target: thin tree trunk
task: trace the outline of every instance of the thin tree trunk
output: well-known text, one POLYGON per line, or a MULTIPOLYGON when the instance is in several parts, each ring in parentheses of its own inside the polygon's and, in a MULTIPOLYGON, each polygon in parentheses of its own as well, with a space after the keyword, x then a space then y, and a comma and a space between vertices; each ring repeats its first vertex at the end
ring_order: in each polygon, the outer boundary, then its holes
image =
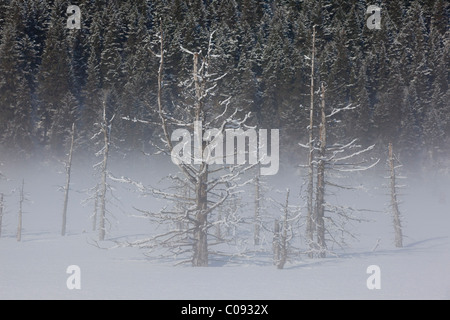
POLYGON ((71 144, 69 154, 68 162, 66 165, 66 183, 65 188, 64 205, 63 209, 62 226, 61 234, 63 237, 66 233, 66 229, 67 213, 69 194, 71 175, 72 160, 73 154, 74 139, 75 131, 75 125, 73 122, 72 126, 71 137, 71 144))
MULTIPOLYGON (((217 240, 222 240, 223 235, 221 225, 221 223, 218 223, 217 222, 215 231, 217 240)), ((217 221, 221 221, 225 214, 223 206, 220 206, 218 209, 218 214, 217 221)), ((220 197, 223 198, 224 195, 221 191, 220 197)))
POLYGON ((110 125, 108 122, 106 115, 106 96, 103 102, 103 121, 102 128, 104 140, 103 158, 102 165, 101 177, 100 194, 100 199, 99 232, 99 240, 101 241, 105 239, 105 235, 106 231, 105 229, 106 211, 106 204, 107 182, 107 169, 109 152, 110 136, 110 125))
MULTIPOLYGON (((207 197, 208 181, 208 164, 202 160, 196 182, 196 219, 194 231, 194 247, 193 266, 208 266, 208 253, 207 230, 207 211, 208 201, 207 197)), ((201 131, 203 136, 204 131, 203 124, 204 116, 202 108, 202 87, 198 75, 198 53, 194 53, 194 63, 193 73, 195 89, 195 121, 201 121, 202 125, 201 131)), ((194 157, 198 156, 202 157, 206 146, 206 141, 200 141, 202 147, 198 155, 196 155, 194 150, 194 157)))
POLYGON ((393 221, 395 233, 395 247, 403 247, 403 241, 400 213, 398 206, 397 196, 396 189, 396 176, 394 163, 394 159, 393 148, 392 143, 389 143, 389 156, 390 178, 391 200, 391 204, 393 216, 393 221))
POLYGON ((287 193, 286 200, 284 208, 284 213, 283 228, 281 237, 279 245, 280 245, 279 255, 280 257, 277 267, 279 269, 283 269, 286 262, 288 253, 287 252, 287 232, 288 226, 289 198, 289 194, 290 192, 288 188, 287 193))
POLYGON ((23 179, 22 184, 20 191, 19 205, 18 222, 17 234, 16 237, 18 242, 22 241, 21 240, 22 234, 22 228, 23 220, 22 222, 23 211, 24 193, 24 181, 23 179))
MULTIPOLYGON (((164 135, 165 140, 171 152, 173 148, 172 143, 168 132, 165 115, 164 116, 162 101, 162 84, 163 78, 164 56, 164 36, 162 24, 162 20, 160 18, 160 51, 159 55, 160 59, 160 62, 158 70, 158 77, 157 84, 158 82, 157 97, 158 112, 161 122, 161 124, 164 135)), ((151 109, 152 113, 154 111, 151 109)))
MULTIPOLYGON (((219 223, 217 224, 216 225, 216 237, 219 241, 220 240, 222 239, 222 235, 221 224, 219 223)), ((221 221, 223 216, 223 208, 221 205, 218 209, 218 221, 221 221)), ((221 197, 223 196, 222 194, 221 197)))
POLYGON ((201 175, 199 183, 196 190, 197 194, 196 196, 197 206, 196 221, 194 231, 194 247, 193 266, 208 266, 208 253, 207 230, 207 216, 206 212, 207 208, 207 174, 205 171, 205 174, 201 175))
POLYGON ((279 246, 280 240, 280 224, 278 220, 276 219, 275 218, 274 225, 274 231, 272 244, 273 254, 274 265, 278 265, 280 260, 280 244, 279 246))
POLYGON ((93 231, 96 231, 97 224, 98 206, 98 200, 99 196, 98 191, 98 187, 96 187, 95 196, 94 206, 93 223, 93 231))
POLYGON ((257 172, 255 180, 255 211, 254 220, 255 218, 254 225, 254 245, 259 245, 260 243, 260 239, 261 217, 260 196, 260 173, 259 166, 257 166, 257 172))
POLYGON ((4 197, 3 193, 0 193, 0 236, 1 238, 2 230, 2 221, 3 217, 4 203, 4 197))
POLYGON ((321 85, 321 121, 319 129, 319 145, 320 145, 318 157, 317 175, 316 198, 316 216, 315 218, 317 230, 317 243, 319 247, 319 257, 323 258, 326 254, 325 227, 324 223, 325 201, 325 172, 326 140, 327 136, 326 127, 325 100, 325 91, 323 83, 321 85))
POLYGON ((308 243, 309 241, 310 251, 308 256, 312 257, 312 253, 314 238, 314 230, 315 230, 313 197, 314 191, 314 144, 313 128, 314 122, 314 71, 315 49, 315 26, 313 26, 312 47, 311 59, 310 92, 310 120, 308 129, 309 133, 309 141, 308 170, 308 177, 307 200, 307 213, 306 236, 308 243))

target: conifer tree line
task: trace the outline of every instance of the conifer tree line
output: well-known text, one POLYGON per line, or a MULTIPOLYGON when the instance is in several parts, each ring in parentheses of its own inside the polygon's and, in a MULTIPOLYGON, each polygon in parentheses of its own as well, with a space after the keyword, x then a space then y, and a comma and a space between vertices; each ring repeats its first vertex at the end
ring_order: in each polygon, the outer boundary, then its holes
POLYGON ((116 146, 123 152, 148 150, 159 129, 157 124, 158 114, 157 106, 159 61, 152 52, 158 50, 158 32, 161 25, 165 36, 165 62, 162 79, 164 105, 168 108, 185 103, 182 81, 189 78, 192 67, 191 59, 180 50, 180 46, 194 52, 204 47, 213 31, 215 45, 225 57, 215 69, 226 75, 218 85, 217 96, 232 96, 231 103, 244 112, 253 112, 252 124, 264 128, 280 128, 281 159, 291 158, 298 165, 299 141, 305 141, 309 118, 312 29, 316 25, 315 79, 327 85, 327 102, 334 109, 352 104, 354 111, 340 114, 335 121, 329 143, 345 137, 359 137, 363 145, 376 145, 375 151, 385 154, 388 143, 392 142, 405 165, 440 165, 450 144, 449 47, 449 4, 446 0, 381 1, 381 30, 369 30, 366 25, 366 9, 372 2, 361 0, 344 1, 340 0, 162 0, 158 1, 44 0, 40 1, 0 0, 0 145, 10 156, 25 157, 44 151, 48 154, 63 156, 70 147, 73 122, 77 135, 75 143, 78 149, 92 155, 97 150, 91 139, 103 114, 103 97, 108 93, 107 115, 116 115, 111 134, 116 146), (81 8, 81 29, 66 29, 67 7, 72 4, 81 8), (137 121, 126 121, 122 118, 150 120, 145 125, 137 121))

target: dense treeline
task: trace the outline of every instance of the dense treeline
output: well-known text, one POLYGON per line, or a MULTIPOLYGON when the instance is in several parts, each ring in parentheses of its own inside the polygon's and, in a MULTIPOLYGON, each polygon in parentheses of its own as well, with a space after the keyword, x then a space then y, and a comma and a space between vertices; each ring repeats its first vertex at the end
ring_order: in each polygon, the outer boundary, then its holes
POLYGON ((449 3, 444 0, 387 1, 381 3, 381 30, 371 30, 366 27, 366 8, 370 3, 363 0, 344 1, 318 0, 164 0, 156 1, 44 0, 38 1, 0 0, 0 141, 3 149, 11 155, 27 157, 43 150, 58 157, 67 152, 72 122, 76 125, 78 149, 91 153, 95 148, 90 138, 97 132, 94 124, 101 117, 103 95, 108 92, 108 112, 116 114, 112 135, 116 146, 123 152, 146 150, 161 131, 156 125, 124 120, 123 117, 158 121, 156 100, 159 60, 151 51, 157 51, 160 22, 164 31, 166 48, 163 85, 164 103, 167 109, 184 102, 183 85, 192 71, 191 57, 181 50, 180 46, 192 51, 204 49, 213 30, 215 48, 224 54, 217 71, 228 73, 221 81, 218 94, 232 97, 232 104, 244 111, 253 111, 253 125, 280 129, 281 151, 296 164, 306 158, 298 158, 298 142, 306 142, 309 102, 311 35, 312 25, 317 24, 316 80, 327 84, 327 108, 351 105, 358 106, 353 112, 343 113, 330 130, 330 144, 335 139, 359 137, 363 144, 376 144, 378 152, 385 152, 387 143, 393 142, 403 161, 416 165, 428 164, 441 166, 450 142, 450 101, 448 84, 449 56, 449 3), (80 31, 66 29, 67 8, 70 4, 79 5, 82 15, 80 31))

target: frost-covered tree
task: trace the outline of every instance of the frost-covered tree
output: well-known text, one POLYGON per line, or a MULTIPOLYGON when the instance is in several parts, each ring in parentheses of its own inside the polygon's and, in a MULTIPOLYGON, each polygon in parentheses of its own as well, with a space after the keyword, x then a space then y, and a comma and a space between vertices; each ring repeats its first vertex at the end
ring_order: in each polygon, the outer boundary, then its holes
POLYGON ((24 202, 26 201, 24 187, 25 183, 23 178, 21 185, 19 189, 19 205, 18 218, 18 222, 16 235, 16 239, 19 243, 20 242, 22 238, 23 222, 23 210, 24 202))
POLYGON ((234 157, 236 149, 222 153, 224 135, 227 131, 242 128, 248 115, 244 114, 239 118, 239 109, 230 109, 230 97, 215 96, 218 81, 225 75, 215 73, 216 48, 214 40, 214 32, 211 33, 206 49, 194 52, 182 47, 183 52, 191 57, 193 65, 190 78, 183 82, 185 102, 178 105, 171 112, 162 100, 164 63, 164 34, 162 26, 159 33, 160 45, 158 56, 160 63, 158 74, 158 92, 157 105, 162 132, 161 137, 163 144, 160 150, 171 157, 180 172, 167 178, 189 192, 187 196, 152 187, 148 190, 156 196, 169 200, 173 204, 156 213, 142 210, 152 221, 167 225, 167 231, 133 244, 147 248, 166 247, 171 254, 190 256, 186 261, 191 262, 193 266, 208 266, 213 245, 224 242, 214 231, 219 223, 226 224, 234 222, 235 212, 219 217, 220 209, 238 190, 239 185, 246 182, 239 181, 241 174, 253 165, 246 166, 224 163, 224 156, 234 157), (193 130, 194 152, 191 153, 191 134, 188 129, 193 130), (182 128, 175 132, 175 136, 171 135, 171 129, 182 128))
POLYGON ((274 263, 278 269, 283 269, 286 263, 289 259, 290 254, 292 250, 290 243, 294 235, 292 226, 294 221, 297 220, 299 215, 292 217, 291 214, 293 207, 295 212, 299 209, 289 204, 290 189, 288 188, 286 191, 286 195, 285 202, 282 204, 278 203, 278 205, 282 214, 281 221, 278 219, 275 220, 273 250, 274 248, 274 263))
POLYGON ((65 162, 66 176, 66 183, 64 189, 64 201, 62 217, 62 223, 61 234, 63 237, 66 233, 67 217, 67 213, 69 197, 70 185, 71 179, 72 163, 74 146, 75 130, 75 125, 73 122, 71 132, 71 140, 70 147, 68 155, 68 159, 66 163, 65 162))
MULTIPOLYGON (((307 252, 309 256, 325 257, 330 251, 331 244, 343 245, 336 235, 338 233, 354 237, 345 225, 350 221, 358 221, 362 220, 353 214, 359 210, 350 207, 332 204, 328 199, 327 192, 328 188, 357 189, 357 187, 342 185, 333 178, 333 176, 339 177, 347 173, 365 171, 375 166, 380 161, 363 155, 373 149, 374 145, 364 148, 358 144, 356 139, 344 141, 330 141, 329 126, 335 122, 334 116, 342 112, 354 109, 350 104, 344 107, 329 107, 326 102, 326 85, 322 82, 320 86, 320 109, 318 117, 318 132, 313 131, 314 150, 312 159, 314 184, 313 195, 308 187, 308 198, 312 197, 314 202, 312 206, 308 201, 308 210, 312 210, 307 217, 307 223, 306 238, 309 245, 307 252)), ((304 145, 300 145, 310 151, 311 144, 304 145)))
MULTIPOLYGON (((101 161, 94 166, 98 173, 99 177, 99 181, 96 188, 96 197, 98 197, 98 202, 99 210, 96 215, 96 219, 98 220, 99 241, 103 241, 106 235, 107 213, 108 192, 111 192, 109 181, 110 176, 109 173, 108 162, 110 154, 111 140, 111 133, 113 121, 115 117, 114 112, 111 116, 109 107, 110 92, 105 91, 102 100, 102 107, 103 111, 101 117, 95 125, 99 128, 97 134, 92 137, 93 140, 98 139, 97 143, 101 148, 96 154, 96 156, 100 157, 101 161)), ((95 209, 97 211, 97 204, 95 209)))
POLYGON ((403 235, 401 217, 399 208, 398 191, 399 187, 396 181, 398 177, 395 170, 399 167, 396 163, 397 161, 393 151, 393 147, 392 143, 389 144, 388 153, 389 176, 390 198, 390 205, 392 213, 393 223, 395 234, 395 247, 403 247, 403 235))
POLYGON ((211 30, 215 30, 216 54, 222 55, 221 63, 215 66, 218 73, 227 73, 227 81, 218 81, 217 95, 232 96, 232 104, 256 115, 249 124, 283 129, 281 150, 288 162, 301 156, 292 152, 297 141, 304 139, 304 129, 308 124, 310 53, 313 25, 317 25, 317 64, 321 78, 316 80, 326 81, 330 90, 326 93, 336 107, 359 106, 354 112, 340 114, 337 119, 343 126, 333 126, 332 137, 359 136, 364 145, 377 144, 378 152, 384 152, 384 146, 393 139, 398 154, 409 155, 403 158, 405 166, 435 166, 445 157, 449 134, 448 97, 448 26, 449 6, 447 1, 394 1, 379 4, 382 11, 381 30, 367 29, 367 2, 322 0, 286 1, 261 0, 191 1, 78 1, 82 12, 82 30, 67 30, 66 25, 68 0, 32 1, 11 0, 0 2, 0 143, 13 155, 27 157, 43 150, 59 155, 65 150, 59 140, 60 136, 68 137, 67 130, 61 133, 61 101, 70 94, 75 98, 76 126, 86 154, 92 154, 90 139, 95 133, 93 124, 102 112, 101 91, 108 88, 116 98, 116 116, 152 120, 152 125, 129 121, 117 121, 113 129, 121 135, 120 147, 123 152, 149 150, 148 142, 156 136, 157 108, 145 108, 147 104, 156 105, 156 76, 158 64, 148 51, 160 19, 164 20, 165 44, 165 60, 162 99, 170 112, 185 97, 180 80, 191 76, 192 57, 179 50, 180 45, 196 53, 208 40, 211 30))
POLYGON ((96 132, 94 124, 100 116, 102 108, 101 107, 101 93, 102 87, 100 70, 99 63, 100 65, 101 45, 101 26, 99 21, 94 20, 90 26, 89 49, 89 55, 86 70, 87 75, 86 84, 82 93, 83 99, 83 107, 81 111, 80 121, 81 123, 79 133, 84 143, 84 147, 85 151, 89 151, 90 141, 91 138, 96 132))
MULTIPOLYGON (((67 30, 65 27, 65 20, 63 14, 67 8, 65 0, 59 0, 54 2, 48 27, 48 31, 42 56, 42 60, 37 78, 38 80, 38 87, 39 105, 37 111, 39 119, 39 135, 44 146, 50 146, 50 139, 55 138, 62 133, 52 130, 54 116, 61 106, 61 102, 66 95, 70 92, 71 81, 70 62, 67 45, 67 30)), ((52 144, 50 149, 59 152, 60 144, 52 144)))
POLYGON ((0 45, 0 72, 1 76, 0 85, 0 124, 3 136, 4 130, 13 117, 14 110, 17 95, 16 90, 19 84, 18 73, 17 75, 19 56, 18 45, 16 41, 17 35, 17 31, 13 24, 9 23, 3 28, 2 41, 0 45))
POLYGON ((58 154, 63 154, 70 147, 71 133, 72 124, 75 123, 78 117, 77 116, 78 103, 73 94, 69 92, 65 95, 64 95, 59 103, 58 108, 54 110, 52 122, 51 127, 51 135, 48 143, 52 146, 52 150, 58 151, 58 154))

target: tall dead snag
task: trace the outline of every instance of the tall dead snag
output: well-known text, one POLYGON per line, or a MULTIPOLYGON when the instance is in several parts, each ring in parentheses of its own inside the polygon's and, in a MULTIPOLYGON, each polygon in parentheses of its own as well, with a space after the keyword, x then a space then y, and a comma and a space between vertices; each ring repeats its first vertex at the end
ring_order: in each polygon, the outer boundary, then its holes
POLYGON ((280 230, 280 223, 278 219, 275 219, 274 224, 274 228, 272 245, 273 255, 273 259, 274 265, 278 265, 278 263, 280 260, 280 241, 281 237, 280 230))
POLYGON ((289 256, 294 248, 291 245, 291 241, 294 236, 294 232, 292 225, 299 219, 300 215, 300 206, 291 205, 289 204, 290 190, 289 187, 286 192, 286 196, 285 201, 281 203, 271 198, 279 209, 281 213, 280 219, 275 220, 273 243, 274 263, 278 269, 283 269, 285 265, 288 260, 289 256), (293 212, 296 215, 292 215, 293 212))
MULTIPOLYGON (((215 235, 216 239, 221 240, 223 239, 223 235, 221 225, 222 224, 218 223, 216 225, 215 235)), ((218 213, 217 220, 220 222, 225 215, 225 214, 223 206, 220 206, 218 209, 218 213)), ((221 197, 223 197, 223 193, 222 192, 221 197)))
POLYGON ((260 243, 260 239, 261 219, 261 190, 260 179, 261 179, 260 175, 259 166, 258 165, 255 180, 255 203, 254 224, 254 245, 259 245, 260 243))
POLYGON ((0 193, 0 236, 1 238, 2 230, 2 224, 4 208, 4 197, 3 193, 0 193))
POLYGON ((105 229, 106 209, 107 178, 108 161, 109 153, 110 142, 111 122, 107 119, 106 114, 106 99, 104 99, 103 104, 103 117, 101 125, 101 130, 103 134, 104 143, 103 152, 103 159, 101 167, 101 172, 100 193, 99 197, 100 203, 99 228, 99 239, 100 241, 104 240, 106 231, 105 229))
POLYGON ((327 122, 325 110, 325 90, 323 82, 321 85, 321 119, 319 127, 319 141, 318 154, 317 175, 316 196, 315 219, 317 231, 317 242, 319 253, 319 257, 325 257, 326 248, 324 215, 325 211, 325 174, 326 152, 327 134, 326 130, 327 126, 327 122))
POLYGON ((24 196, 24 180, 22 180, 22 183, 19 194, 19 205, 18 220, 18 224, 16 238, 18 242, 20 242, 22 237, 22 233, 23 217, 23 204, 25 199, 24 196))
POLYGON ((185 258, 177 263, 189 262, 194 266, 208 266, 211 254, 222 257, 228 253, 213 250, 214 246, 226 243, 232 244, 231 236, 225 240, 226 232, 217 233, 220 224, 226 226, 228 230, 240 220, 236 218, 238 209, 232 203, 240 187, 252 181, 240 181, 244 172, 256 166, 256 163, 250 165, 240 162, 242 155, 246 155, 246 137, 254 144, 249 143, 248 153, 249 159, 256 159, 257 155, 249 145, 258 147, 258 141, 249 136, 252 132, 248 133, 242 129, 250 114, 239 114, 240 110, 230 108, 231 97, 224 97, 218 93, 220 82, 226 75, 217 73, 214 69, 219 64, 215 63, 220 56, 213 41, 214 31, 210 35, 207 48, 203 51, 193 52, 181 47, 182 51, 192 57, 193 68, 189 79, 183 82, 183 97, 171 108, 164 108, 162 96, 163 84, 164 44, 164 33, 161 26, 159 34, 159 52, 156 56, 161 60, 158 73, 157 104, 161 128, 161 138, 163 145, 156 145, 160 152, 170 156, 178 172, 167 176, 173 188, 162 189, 147 187, 126 178, 120 179, 124 182, 132 183, 146 193, 150 193, 167 201, 169 205, 157 212, 138 210, 156 223, 166 228, 164 232, 131 244, 148 250, 165 247, 168 251, 157 250, 167 257, 185 258), (188 193, 173 192, 174 186, 188 190, 188 193), (226 139, 226 146, 224 137, 232 136, 232 140, 226 139), (239 147, 235 148, 235 138, 239 147), (228 141, 233 142, 233 146, 229 146, 228 141))
POLYGON ((62 225, 61 234, 63 237, 66 233, 67 215, 67 213, 69 194, 71 175, 72 162, 73 154, 74 141, 75 129, 75 124, 73 123, 72 125, 70 149, 67 162, 65 167, 66 171, 66 184, 64 190, 65 194, 64 195, 64 204, 62 218, 62 225))
MULTIPOLYGON (((194 229, 194 247, 193 266, 208 266, 208 260, 207 226, 208 210, 208 163, 202 159, 199 170, 196 175, 197 180, 195 189, 196 195, 196 209, 194 229)), ((193 53, 193 75, 195 91, 195 119, 196 123, 202 122, 206 120, 203 108, 204 86, 204 82, 200 84, 198 67, 199 53, 193 53)), ((206 147, 205 141, 200 141, 201 145, 200 156, 202 158, 206 147)), ((202 138, 204 136, 205 130, 203 126, 200 130, 202 138)), ((194 155, 195 157, 199 155, 194 155)))
MULTIPOLYGON (((345 190, 358 189, 357 187, 347 186, 341 185, 337 182, 332 181, 333 176, 338 178, 342 177, 342 173, 361 172, 369 169, 375 166, 379 161, 379 159, 366 159, 363 155, 373 149, 374 145, 368 147, 364 149, 357 143, 357 138, 349 142, 329 144, 327 140, 327 121, 333 121, 333 116, 343 111, 352 110, 356 108, 349 105, 342 107, 333 107, 327 114, 327 107, 325 100, 326 85, 322 83, 320 88, 321 96, 321 101, 319 129, 314 155, 312 160, 313 164, 317 165, 317 171, 315 175, 316 181, 316 187, 313 193, 312 197, 315 201, 312 224, 308 225, 311 221, 307 218, 307 233, 306 240, 309 245, 307 253, 309 257, 317 257, 324 258, 329 250, 330 244, 336 244, 342 248, 344 236, 356 237, 348 230, 347 226, 349 221, 359 222, 361 219, 352 215, 352 213, 359 210, 347 206, 337 205, 333 205, 328 201, 325 193, 327 186, 345 190), (340 241, 336 235, 336 233, 342 237, 340 241), (374 162, 370 164, 364 165, 368 162, 374 162), (317 238, 314 242, 314 234, 317 238)), ((310 149, 308 145, 299 144, 304 148, 310 149)))
POLYGON ((393 222, 395 233, 395 247, 403 247, 403 239, 402 230, 401 219, 398 202, 397 197, 397 192, 395 158, 394 156, 392 143, 389 143, 389 159, 388 159, 390 174, 390 188, 391 202, 391 206, 393 217, 393 222))
POLYGON ((279 259, 277 264, 277 268, 279 269, 283 269, 288 257, 288 231, 289 225, 288 227, 289 203, 289 194, 290 192, 288 188, 287 192, 286 199, 284 207, 284 215, 283 220, 282 231, 280 236, 279 249, 279 259))
POLYGON ((110 119, 107 115, 107 106, 108 92, 104 92, 103 105, 103 110, 100 122, 95 124, 101 129, 91 138, 94 139, 99 136, 102 138, 101 141, 102 148, 96 153, 96 156, 102 156, 102 161, 93 167, 100 171, 100 180, 98 185, 96 188, 96 194, 98 191, 99 212, 97 217, 99 225, 99 240, 102 241, 105 239, 106 229, 105 222, 106 224, 106 215, 107 211, 106 207, 107 197, 107 193, 109 189, 108 180, 109 175, 108 172, 108 162, 110 149, 112 124, 115 116, 114 113, 110 119))
POLYGON ((93 224, 92 223, 93 228, 92 231, 95 231, 97 226, 97 222, 98 208, 98 200, 99 198, 98 187, 96 187, 94 197, 95 197, 94 202, 94 209, 92 217, 93 221, 92 220, 93 224))
MULTIPOLYGON (((309 149, 308 158, 308 176, 307 199, 307 214, 306 235, 306 239, 309 244, 310 248, 312 248, 314 241, 314 231, 315 227, 314 214, 314 137, 313 133, 314 123, 314 72, 315 50, 315 25, 313 26, 312 43, 311 61, 310 90, 310 118, 308 130, 309 134, 308 149, 309 149)), ((309 254, 308 252, 309 257, 312 257, 312 250, 310 250, 309 254)))

